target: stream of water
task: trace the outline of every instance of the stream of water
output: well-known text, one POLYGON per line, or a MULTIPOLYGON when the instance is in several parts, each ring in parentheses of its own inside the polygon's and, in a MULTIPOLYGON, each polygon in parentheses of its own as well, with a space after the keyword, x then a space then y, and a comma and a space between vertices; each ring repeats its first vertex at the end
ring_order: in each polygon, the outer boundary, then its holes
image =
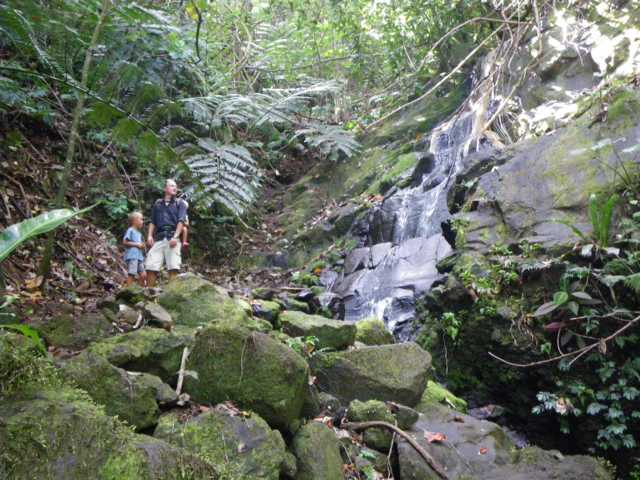
POLYGON ((447 193, 461 167, 461 160, 469 153, 476 150, 477 139, 475 133, 478 122, 484 122, 484 111, 471 107, 435 128, 431 133, 428 151, 415 152, 420 156, 432 155, 432 161, 417 185, 397 191, 369 212, 368 233, 363 240, 364 247, 353 250, 345 260, 345 268, 331 289, 342 299, 345 320, 352 321, 373 317, 383 320, 389 329, 401 340, 410 339, 413 334, 411 321, 415 315, 416 300, 442 277, 435 267, 438 262, 452 253, 452 248, 442 234, 443 225, 451 217, 447 204, 447 193))

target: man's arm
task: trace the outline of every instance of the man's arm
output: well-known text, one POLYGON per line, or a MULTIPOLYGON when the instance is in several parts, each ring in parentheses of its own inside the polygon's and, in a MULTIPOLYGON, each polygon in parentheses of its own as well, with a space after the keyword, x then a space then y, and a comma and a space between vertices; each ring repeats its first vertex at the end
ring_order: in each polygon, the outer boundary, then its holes
POLYGON ((150 247, 152 247, 154 243, 155 225, 152 223, 150 223, 148 228, 147 243, 150 247))
POLYGON ((176 230, 172 238, 169 243, 172 248, 177 244, 181 234, 182 234, 183 228, 183 223, 179 222, 177 226, 176 230))

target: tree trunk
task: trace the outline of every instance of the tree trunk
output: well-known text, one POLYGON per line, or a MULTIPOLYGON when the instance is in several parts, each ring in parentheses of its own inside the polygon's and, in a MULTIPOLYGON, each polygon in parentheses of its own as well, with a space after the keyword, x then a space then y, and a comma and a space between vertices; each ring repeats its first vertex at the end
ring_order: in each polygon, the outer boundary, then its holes
MULTIPOLYGON (((89 73, 91 67, 93 51, 98 43, 99 37, 111 6, 111 0, 103 0, 100 15, 97 22, 89 45, 86 51, 81 74, 80 90, 78 90, 78 100, 73 112, 73 116, 67 151, 61 180, 55 200, 55 208, 62 208, 65 202, 65 198, 74 162, 75 149, 79 138, 79 127, 82 114, 84 107, 86 96, 83 90, 87 89, 89 73)), ((49 233, 42 261, 39 269, 39 273, 46 280, 50 270, 50 264, 55 242, 55 230, 49 233)))

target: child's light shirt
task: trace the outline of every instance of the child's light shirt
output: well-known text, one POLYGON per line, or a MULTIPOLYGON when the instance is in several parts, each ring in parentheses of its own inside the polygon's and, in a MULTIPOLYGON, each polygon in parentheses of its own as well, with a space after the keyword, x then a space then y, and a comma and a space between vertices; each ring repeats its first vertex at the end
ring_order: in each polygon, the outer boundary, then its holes
MULTIPOLYGON (((133 260, 137 260, 144 261, 144 255, 141 249, 137 247, 128 247, 125 252, 124 259, 126 261, 133 260)), ((143 241, 142 233, 138 230, 133 227, 129 227, 126 232, 124 236, 124 240, 135 243, 142 243, 143 241)))

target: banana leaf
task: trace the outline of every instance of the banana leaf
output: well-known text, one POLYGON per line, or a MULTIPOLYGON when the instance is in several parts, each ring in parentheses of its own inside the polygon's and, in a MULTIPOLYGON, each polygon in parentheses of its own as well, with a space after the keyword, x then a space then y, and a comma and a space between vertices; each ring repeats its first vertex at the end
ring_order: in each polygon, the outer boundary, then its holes
POLYGON ((80 210, 74 209, 57 209, 46 212, 37 216, 9 226, 0 233, 0 263, 13 251, 26 241, 36 236, 50 231, 65 223, 74 217, 87 211, 95 206, 80 210))

